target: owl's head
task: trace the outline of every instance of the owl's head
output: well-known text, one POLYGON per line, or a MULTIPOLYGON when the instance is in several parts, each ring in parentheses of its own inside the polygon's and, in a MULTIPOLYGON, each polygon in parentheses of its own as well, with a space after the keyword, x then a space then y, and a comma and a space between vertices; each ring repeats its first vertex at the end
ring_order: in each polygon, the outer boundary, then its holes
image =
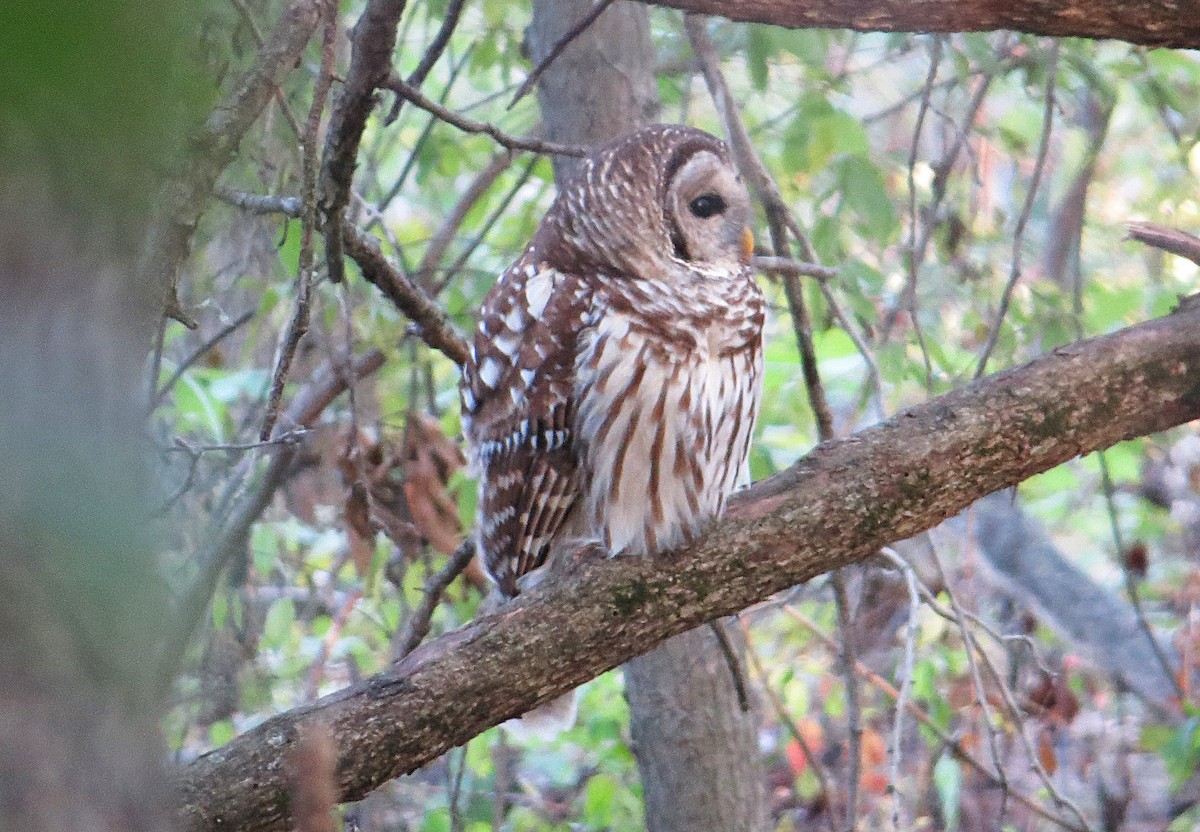
POLYGON ((656 125, 639 130, 595 152, 563 187, 532 242, 530 254, 563 271, 586 274, 593 271, 634 278, 662 278, 681 270, 715 273, 735 271, 749 259, 751 209, 750 198, 723 142, 702 130, 680 126, 656 125))

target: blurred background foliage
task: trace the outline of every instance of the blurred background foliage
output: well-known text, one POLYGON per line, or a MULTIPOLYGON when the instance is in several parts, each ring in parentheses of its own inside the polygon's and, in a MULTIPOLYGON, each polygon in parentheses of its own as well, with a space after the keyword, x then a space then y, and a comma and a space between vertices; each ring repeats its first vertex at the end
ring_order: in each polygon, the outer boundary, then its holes
MULTIPOLYGON (((790 30, 713 20, 709 27, 750 135, 825 265, 838 269, 829 288, 870 342, 881 375, 882 401, 875 400, 867 363, 807 277, 820 369, 840 436, 973 379, 1016 257, 1022 269, 987 369, 999 371, 1073 340, 1164 314, 1198 285, 1196 265, 1124 240, 1126 220, 1142 219, 1190 229, 1200 226, 1200 62, 1194 53, 1088 41, 1052 41, 1004 32, 936 37, 790 30), (1018 248, 1013 242, 1041 150, 1045 165, 1018 248), (1053 124, 1043 149, 1047 85, 1053 79, 1053 124)), ((304 437, 282 487, 244 542, 244 553, 219 588, 177 688, 166 730, 175 754, 188 760, 266 718, 383 668, 430 578, 472 523, 474 488, 460 457, 456 367, 407 331, 405 319, 351 268, 346 284, 317 281, 312 320, 285 393, 285 404, 343 351, 383 350, 387 362, 328 407, 304 437)), ((1084 806, 1102 829, 1190 828, 1200 820, 1192 776, 1200 751, 1200 719, 1184 673, 1185 709, 1164 715, 1112 680, 1110 672, 1042 619, 1044 611, 987 571, 968 535, 947 532, 939 544, 958 602, 1008 639, 987 645, 1004 667, 1025 722, 1006 712, 994 682, 975 685, 961 629, 922 604, 912 619, 911 701, 966 749, 1009 770, 1012 788, 1045 799, 1017 735, 1025 732, 1056 789, 1084 806)), ((299 221, 215 203, 205 216, 179 292, 197 330, 170 321, 163 332, 159 398, 151 416, 161 487, 157 527, 165 570, 178 591, 187 591, 211 517, 252 487, 265 453, 256 443, 280 334, 291 314, 301 234, 299 221)), ((359 161, 353 217, 376 235, 388 257, 421 280, 464 332, 496 275, 519 254, 554 194, 548 159, 504 152, 489 137, 462 132, 407 104, 388 125, 388 98, 369 124, 359 161), (433 264, 423 258, 457 202, 488 166, 499 170, 433 264)), ((586 685, 579 723, 557 741, 522 744, 494 730, 344 811, 357 828, 399 830, 635 830, 643 824, 619 672, 586 685)), ((821 633, 852 639, 863 662, 891 685, 902 686, 909 605, 900 574, 868 566, 855 580, 857 626, 841 634, 826 583, 818 580, 741 616, 753 642, 752 680, 763 709, 762 747, 770 762, 772 807, 780 830, 827 828, 826 814, 846 789, 846 683, 821 633), (798 732, 831 776, 830 795, 799 748, 798 732)), ((1200 587, 1200 442, 1193 428, 1122 445, 1039 476, 1020 487, 1021 502, 1071 562, 1115 596, 1123 592, 1130 567, 1149 620, 1189 662, 1200 587), (1154 472, 1184 480, 1170 499, 1155 498, 1154 472)), ((889 758, 895 707, 879 685, 862 680, 862 812, 870 829, 891 821, 890 770, 911 828, 1057 828, 1007 801, 939 738, 907 716, 898 764, 889 758)), ((532 67, 521 45, 531 12, 525 3, 473 0, 423 90, 449 108, 517 135, 538 130, 536 97, 506 106, 532 67)), ((782 287, 763 276, 771 304, 765 398, 751 463, 756 480, 785 468, 817 441, 782 287)), ((226 192, 298 195, 302 157, 294 126, 308 108, 320 55, 315 41, 221 180, 226 192)), ((723 132, 676 12, 651 8, 663 120, 723 132)), ((236 0, 206 7, 196 41, 217 88, 244 72, 284 4, 275 0, 236 0)), ((412 0, 401 23, 395 66, 405 77, 423 55, 446 10, 446 0, 412 0)), ((476 613, 484 584, 470 569, 433 615, 434 634, 460 625, 476 613)), ((348 63, 344 33, 364 4, 343 0, 337 68, 348 63)))

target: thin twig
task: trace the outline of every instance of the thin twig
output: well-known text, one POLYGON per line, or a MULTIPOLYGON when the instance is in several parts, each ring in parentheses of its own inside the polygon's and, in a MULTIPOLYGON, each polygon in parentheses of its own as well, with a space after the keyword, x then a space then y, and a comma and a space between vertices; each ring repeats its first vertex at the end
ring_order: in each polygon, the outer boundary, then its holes
MULTIPOLYGON (((931 200, 925 212, 926 219, 912 255, 918 263, 923 262, 926 250, 939 221, 941 206, 947 192, 946 184, 950 174, 968 140, 970 130, 980 110, 992 83, 1001 71, 1006 71, 1008 65, 1003 59, 1011 49, 1006 42, 997 49, 997 63, 991 70, 982 74, 980 81, 966 109, 962 123, 957 131, 953 142, 935 166, 931 200)), ((917 289, 911 283, 911 273, 895 302, 883 316, 879 331, 878 343, 886 343, 894 327, 900 312, 909 307, 908 296, 917 289)))
POLYGON ((442 595, 456 577, 467 568, 475 554, 474 540, 468 538, 454 552, 443 567, 430 579, 425 588, 422 600, 409 619, 403 635, 397 642, 394 659, 398 661, 406 656, 418 647, 430 630, 433 615, 442 595))
MULTIPOLYGON (((421 133, 413 144, 404 165, 396 179, 383 197, 375 206, 376 214, 366 226, 368 231, 383 222, 384 212, 399 195, 412 172, 416 167, 425 145, 430 139, 436 126, 440 121, 436 116, 430 115, 421 133)), ((467 65, 474 48, 473 44, 458 62, 452 66, 447 80, 439 96, 439 103, 445 104, 461 72, 467 65)), ((404 99, 396 95, 393 111, 399 113, 399 105, 404 99)), ((396 129, 395 134, 403 132, 396 129)))
POLYGON ((881 372, 873 352, 865 337, 833 292, 828 282, 838 274, 837 268, 795 261, 788 258, 771 256, 753 256, 751 260, 751 267, 767 273, 803 275, 817 278, 819 288, 834 318, 851 339, 867 366, 868 382, 873 393, 877 417, 881 420, 885 417, 884 397, 881 372))
POLYGON ((1050 796, 1060 808, 1065 807, 1072 812, 1086 832, 1094 832, 1093 828, 1077 804, 1070 798, 1062 794, 1055 786, 1027 734, 1023 712, 1009 686, 986 652, 979 650, 979 658, 982 664, 988 671, 1001 695, 1009 716, 1016 725, 1015 733, 1021 744, 1030 766, 1050 796))
POLYGON ((223 202, 254 214, 283 214, 297 219, 303 211, 303 204, 300 197, 281 195, 280 196, 256 194, 239 191, 220 185, 214 189, 214 195, 223 202))
POLYGON ((256 313, 252 308, 227 324, 190 354, 185 360, 181 362, 172 375, 157 392, 154 396, 151 409, 156 408, 189 368, 195 364, 201 357, 218 344, 225 338, 250 321, 256 313))
POLYGON ((724 627, 723 621, 710 621, 709 626, 717 641, 726 663, 736 694, 740 709, 743 713, 747 713, 751 710, 751 706, 745 683, 744 672, 735 650, 724 627))
POLYGON ((468 342, 453 327, 446 312, 431 299, 412 281, 389 262, 380 249, 374 238, 348 221, 343 230, 346 253, 357 263, 365 278, 377 286, 412 322, 422 340, 461 366, 469 357, 468 342))
POLYGON ((190 139, 189 145, 194 151, 189 166, 160 189, 155 212, 145 237, 137 267, 140 281, 146 286, 159 287, 164 305, 169 311, 178 311, 176 280, 207 201, 219 176, 235 156, 239 143, 273 97, 285 76, 293 69, 319 20, 319 11, 316 0, 292 0, 283 11, 276 26, 259 50, 251 68, 230 87, 230 92, 215 106, 202 126, 190 139))
MULTIPOLYGON (((985 763, 975 756, 958 740, 951 736, 927 713, 912 701, 906 703, 906 710, 952 752, 956 759, 966 763, 974 769, 992 785, 1000 786, 1001 780, 985 763)), ((1023 793, 1011 791, 1012 798, 1038 816, 1072 832, 1086 832, 1085 827, 1076 826, 1069 821, 1054 814, 1023 793)), ((826 633, 814 622, 802 613, 789 605, 783 605, 783 611, 803 626, 830 650, 838 650, 838 642, 834 637, 826 633)), ((894 701, 898 700, 900 694, 892 684, 860 662, 855 667, 859 675, 894 701)))
POLYGON ((1115 487, 1105 452, 1098 451, 1097 456, 1101 474, 1102 488, 1114 543, 1116 558, 1122 569, 1124 584, 1140 628, 1146 637, 1166 677, 1170 680, 1181 703, 1186 702, 1187 698, 1175 669, 1154 632, 1141 601, 1138 584, 1128 563, 1115 500, 1115 487))
POLYGON ((810 276, 823 281, 832 279, 838 275, 838 268, 825 266, 815 263, 802 262, 779 256, 753 256, 750 263, 751 267, 764 272, 776 274, 791 274, 799 276, 810 276))
MULTIPOLYGON (((260 49, 264 46, 266 39, 244 0, 231 0, 242 19, 246 24, 256 45, 260 49)), ((303 133, 297 118, 290 105, 282 88, 277 86, 274 91, 274 96, 286 121, 297 139, 303 140, 303 133)))
MULTIPOLYGON (((922 354, 925 367, 927 392, 933 393, 933 380, 932 365, 918 316, 917 288, 921 261, 918 257, 916 242, 917 229, 920 224, 915 181, 915 167, 923 128, 941 58, 944 37, 935 35, 930 63, 913 133, 908 161, 907 176, 909 195, 910 228, 907 255, 909 274, 905 293, 910 317, 922 354)), ((926 250, 922 247, 920 254, 922 259, 926 250)))
POLYGON ((1010 274, 1002 294, 996 317, 978 362, 973 378, 978 379, 985 373, 988 361, 999 337, 1000 331, 1011 301, 1012 294, 1021 275, 1021 251, 1025 230, 1031 215, 1048 153, 1053 124, 1056 94, 1058 58, 1060 46, 1059 41, 1055 40, 1051 49, 1048 66, 1041 138, 1034 168, 1022 210, 1019 216, 1014 233, 1010 274))
POLYGON ((334 105, 327 133, 322 163, 320 204, 324 214, 325 251, 330 281, 339 283, 344 276, 344 242, 342 236, 347 207, 350 203, 357 158, 367 120, 376 105, 376 93, 380 80, 389 70, 396 46, 398 24, 406 6, 406 0, 369 0, 351 33, 352 51, 350 65, 334 105))
MULTIPOLYGON (((200 571, 177 606, 172 629, 165 637, 159 667, 160 671, 159 684, 165 691, 178 669, 196 628, 202 619, 215 592, 222 572, 239 552, 243 552, 251 529, 284 481, 295 454, 295 446, 288 445, 271 447, 270 460, 257 484, 243 492, 240 499, 216 520, 207 545, 194 557, 200 571)), ((296 428, 311 428, 322 413, 345 389, 347 381, 340 373, 340 365, 330 364, 320 369, 293 400, 282 422, 296 428)), ((384 362, 383 352, 372 350, 354 361, 355 378, 360 378, 376 371, 384 362)))
MULTIPOLYGON (((777 185, 756 151, 721 71, 716 49, 706 30, 703 17, 688 14, 685 18, 687 34, 704 76, 711 96, 724 124, 739 168, 750 183, 767 216, 776 262, 791 260, 787 237, 791 232, 806 261, 819 268, 813 247, 784 201, 777 185)), ((797 272, 782 271, 785 293, 790 308, 808 395, 822 441, 833 436, 833 420, 819 375, 809 316, 797 272)), ((841 324, 863 356, 876 390, 882 390, 877 364, 866 341, 836 301, 822 279, 818 284, 841 324)))
MULTIPOLYGON (((457 26, 466 0, 450 0, 445 11, 438 31, 423 55, 417 66, 407 79, 407 83, 415 88, 420 88, 430 72, 445 50, 457 26)), ((399 114, 401 99, 397 98, 384 123, 388 125, 394 123, 399 114)), ((451 73, 451 78, 446 89, 447 93, 462 64, 451 73)))
POLYGON ((904 577, 909 597, 909 612, 905 627, 904 648, 901 667, 896 671, 902 683, 895 701, 895 713, 889 763, 889 776, 893 801, 893 827, 896 832, 901 832, 901 802, 899 789, 903 734, 903 716, 909 704, 915 660, 915 644, 917 633, 917 619, 920 607, 920 596, 917 589, 915 572, 909 564, 896 552, 888 547, 880 551, 900 569, 904 577))
POLYGON ((831 787, 830 777, 826 770, 822 759, 809 744, 768 679, 761 661, 749 636, 748 623, 744 621, 744 625, 747 629, 746 633, 747 655, 755 673, 760 680, 762 689, 770 702, 777 718, 787 729, 799 747, 810 769, 818 781, 819 792, 828 808, 826 818, 831 832, 838 832, 835 819, 833 802, 835 795, 831 787))
POLYGON ((276 435, 269 439, 246 443, 235 443, 196 445, 189 443, 181 437, 175 437, 173 447, 165 448, 165 452, 181 452, 193 456, 199 456, 205 453, 220 452, 241 453, 270 447, 295 445, 301 443, 310 431, 306 428, 299 428, 276 435))
MULTIPOLYGON (((448 808, 450 828, 449 832, 463 832, 463 822, 461 810, 459 804, 464 777, 467 766, 468 743, 462 747, 459 757, 459 764, 456 771, 451 778, 448 791, 448 808)), ((447 776, 450 777, 452 753, 448 753, 447 776)))
POLYGON ((364 591, 360 588, 356 588, 348 593, 332 618, 320 645, 318 653, 309 669, 306 680, 304 693, 305 701, 311 701, 317 698, 327 662, 355 605, 362 597, 364 591))
POLYGON ((331 86, 337 33, 337 0, 325 0, 322 6, 322 58, 303 135, 303 211, 295 306, 293 314, 289 320, 275 364, 260 439, 267 440, 272 434, 286 382, 297 349, 309 326, 312 286, 314 279, 314 241, 318 220, 318 134, 327 96, 331 86))
MULTIPOLYGON (((1010 58, 999 61, 1000 67, 990 65, 986 68, 978 68, 932 84, 931 91, 938 91, 961 84, 971 77, 993 73, 998 69, 1001 73, 1010 70, 1018 66, 1028 63, 1028 58, 1010 58)), ((922 86, 895 103, 862 118, 863 124, 870 125, 897 113, 926 95, 927 84, 923 83, 922 86)))
POLYGON ((430 240, 414 273, 415 280, 420 286, 429 287, 438 266, 469 212, 486 194, 499 177, 511 166, 514 156, 513 151, 505 150, 493 157, 485 167, 480 170, 450 210, 440 226, 430 240))
POLYGON ((591 26, 600 15, 612 4, 615 0, 596 0, 591 9, 578 21, 559 39, 516 91, 506 108, 510 110, 532 89, 540 77, 553 62, 566 48, 573 41, 591 26))
POLYGON ((965 652, 987 736, 990 755, 998 777, 1001 794, 1000 816, 1003 817, 1010 793, 1010 786, 1000 758, 999 748, 997 744, 996 729, 988 699, 988 695, 978 668, 976 653, 982 653, 973 635, 968 628, 963 609, 959 603, 936 547, 929 541, 929 553, 954 614, 954 620, 963 639, 965 652))
POLYGON ((381 84, 381 88, 386 88, 424 110, 465 132, 487 135, 502 146, 514 150, 522 150, 541 154, 574 157, 585 157, 588 153, 588 149, 534 139, 515 136, 504 132, 491 123, 479 121, 465 117, 433 101, 401 79, 396 73, 392 71, 381 84))
POLYGON ((838 657, 846 692, 848 739, 846 821, 845 829, 852 830, 857 828, 857 804, 859 780, 861 776, 861 743, 862 735, 860 693, 855 668, 857 664, 852 636, 849 598, 846 588, 845 571, 840 569, 831 573, 830 580, 837 610, 840 647, 838 657))
POLYGON ((465 266, 467 262, 498 220, 510 207, 518 192, 525 186, 538 162, 538 157, 532 157, 507 191, 481 225, 479 230, 434 286, 434 292, 439 295, 465 266))

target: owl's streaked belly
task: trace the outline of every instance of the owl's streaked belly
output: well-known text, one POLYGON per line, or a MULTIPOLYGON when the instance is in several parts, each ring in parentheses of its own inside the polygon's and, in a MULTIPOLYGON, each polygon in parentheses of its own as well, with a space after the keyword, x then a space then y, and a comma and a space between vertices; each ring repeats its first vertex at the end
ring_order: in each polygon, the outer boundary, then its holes
POLYGON ((694 348, 683 350, 664 333, 652 332, 633 317, 610 310, 588 336, 577 365, 579 385, 589 387, 589 395, 580 397, 576 436, 584 446, 583 491, 575 525, 577 532, 601 538, 611 554, 647 554, 676 547, 692 539, 707 519, 720 515, 743 471, 761 396, 762 352, 758 333, 748 340, 740 336, 745 322, 713 321, 696 333, 694 348))

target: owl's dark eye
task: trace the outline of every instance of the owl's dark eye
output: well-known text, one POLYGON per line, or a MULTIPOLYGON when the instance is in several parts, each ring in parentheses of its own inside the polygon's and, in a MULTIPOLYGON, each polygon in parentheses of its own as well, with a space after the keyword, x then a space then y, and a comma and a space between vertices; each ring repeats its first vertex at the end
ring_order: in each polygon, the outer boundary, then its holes
POLYGON ((698 218, 706 219, 724 212, 727 206, 726 201, 717 193, 705 193, 691 200, 688 205, 690 212, 698 218))

